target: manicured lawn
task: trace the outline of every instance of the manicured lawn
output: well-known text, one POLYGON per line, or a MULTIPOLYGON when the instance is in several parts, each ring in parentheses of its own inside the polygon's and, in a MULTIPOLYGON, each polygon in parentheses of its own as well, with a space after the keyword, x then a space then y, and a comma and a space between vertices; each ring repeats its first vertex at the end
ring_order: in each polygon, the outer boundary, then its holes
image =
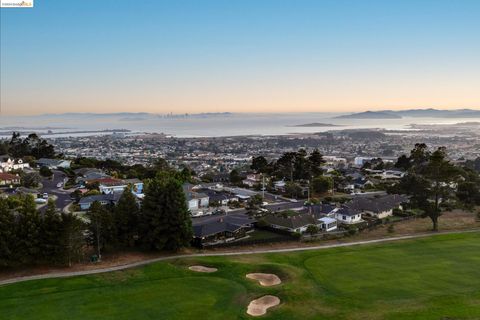
POLYGON ((281 305, 271 310, 263 318, 276 319, 480 319, 480 234, 465 234, 461 235, 442 235, 429 238, 383 244, 283 254, 272 254, 184 259, 154 264, 140 268, 91 276, 33 281, 0 287, 0 319, 238 319, 251 318, 245 314, 246 307, 251 299, 267 294, 277 295, 281 300, 281 305), (245 274, 251 272, 271 272, 280 276, 283 284, 273 287, 260 287, 256 282, 245 279, 245 274), (192 264, 201 264, 218 268, 219 272, 208 274, 195 273, 186 268, 192 264))

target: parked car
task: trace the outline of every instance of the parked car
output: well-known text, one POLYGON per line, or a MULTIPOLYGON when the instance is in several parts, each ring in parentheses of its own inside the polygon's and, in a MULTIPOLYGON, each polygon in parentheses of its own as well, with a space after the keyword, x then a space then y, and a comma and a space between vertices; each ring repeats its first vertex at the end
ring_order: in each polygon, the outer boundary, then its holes
POLYGON ((217 209, 213 211, 212 214, 217 215, 221 215, 226 213, 225 210, 221 209, 217 209))
POLYGON ((44 199, 48 199, 49 196, 48 193, 43 193, 42 198, 44 199))
POLYGON ((47 203, 47 199, 41 198, 37 198, 36 200, 35 198, 35 203, 39 204, 43 204, 47 203))

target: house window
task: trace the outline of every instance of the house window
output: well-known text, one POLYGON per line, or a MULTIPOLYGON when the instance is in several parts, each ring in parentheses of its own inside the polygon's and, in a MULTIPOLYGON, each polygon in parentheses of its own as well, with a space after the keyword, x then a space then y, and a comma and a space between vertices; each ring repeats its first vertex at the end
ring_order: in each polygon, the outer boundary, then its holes
POLYGON ((342 217, 344 221, 345 219, 346 221, 346 216, 345 215, 342 217))

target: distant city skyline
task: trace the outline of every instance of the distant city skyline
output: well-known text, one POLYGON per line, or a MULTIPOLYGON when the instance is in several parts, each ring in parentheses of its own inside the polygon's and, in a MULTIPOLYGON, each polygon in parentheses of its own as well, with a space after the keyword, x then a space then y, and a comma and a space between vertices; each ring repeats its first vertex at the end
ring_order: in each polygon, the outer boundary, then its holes
POLYGON ((480 108, 480 0, 417 0, 391 1, 370 0, 360 1, 350 0, 222 1, 218 0, 146 1, 106 0, 62 1, 35 1, 35 8, 21 9, 0 8, 0 99, 2 115, 31 115, 49 113, 80 112, 110 113, 123 112, 176 113, 227 112, 358 112, 370 110, 433 108, 440 109, 480 108))

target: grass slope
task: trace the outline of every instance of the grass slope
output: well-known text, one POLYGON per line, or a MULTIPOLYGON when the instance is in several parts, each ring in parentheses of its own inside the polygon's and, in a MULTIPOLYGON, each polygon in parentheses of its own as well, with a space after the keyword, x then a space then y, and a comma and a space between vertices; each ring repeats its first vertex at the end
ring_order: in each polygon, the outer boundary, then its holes
POLYGON ((263 318, 276 319, 480 319, 480 234, 457 234, 383 244, 281 254, 248 255, 228 257, 206 257, 159 263, 140 268, 103 274, 62 279, 52 279, 26 282, 0 287, 0 318, 5 319, 238 319, 251 318, 244 313, 250 300, 265 294, 277 295, 282 301, 281 305, 273 309, 263 318), (268 288, 259 286, 256 282, 245 279, 245 274, 250 272, 270 272, 278 274, 284 282, 278 286, 268 288), (199 274, 186 269, 190 264, 203 264, 219 268, 218 272, 210 274, 199 274))

